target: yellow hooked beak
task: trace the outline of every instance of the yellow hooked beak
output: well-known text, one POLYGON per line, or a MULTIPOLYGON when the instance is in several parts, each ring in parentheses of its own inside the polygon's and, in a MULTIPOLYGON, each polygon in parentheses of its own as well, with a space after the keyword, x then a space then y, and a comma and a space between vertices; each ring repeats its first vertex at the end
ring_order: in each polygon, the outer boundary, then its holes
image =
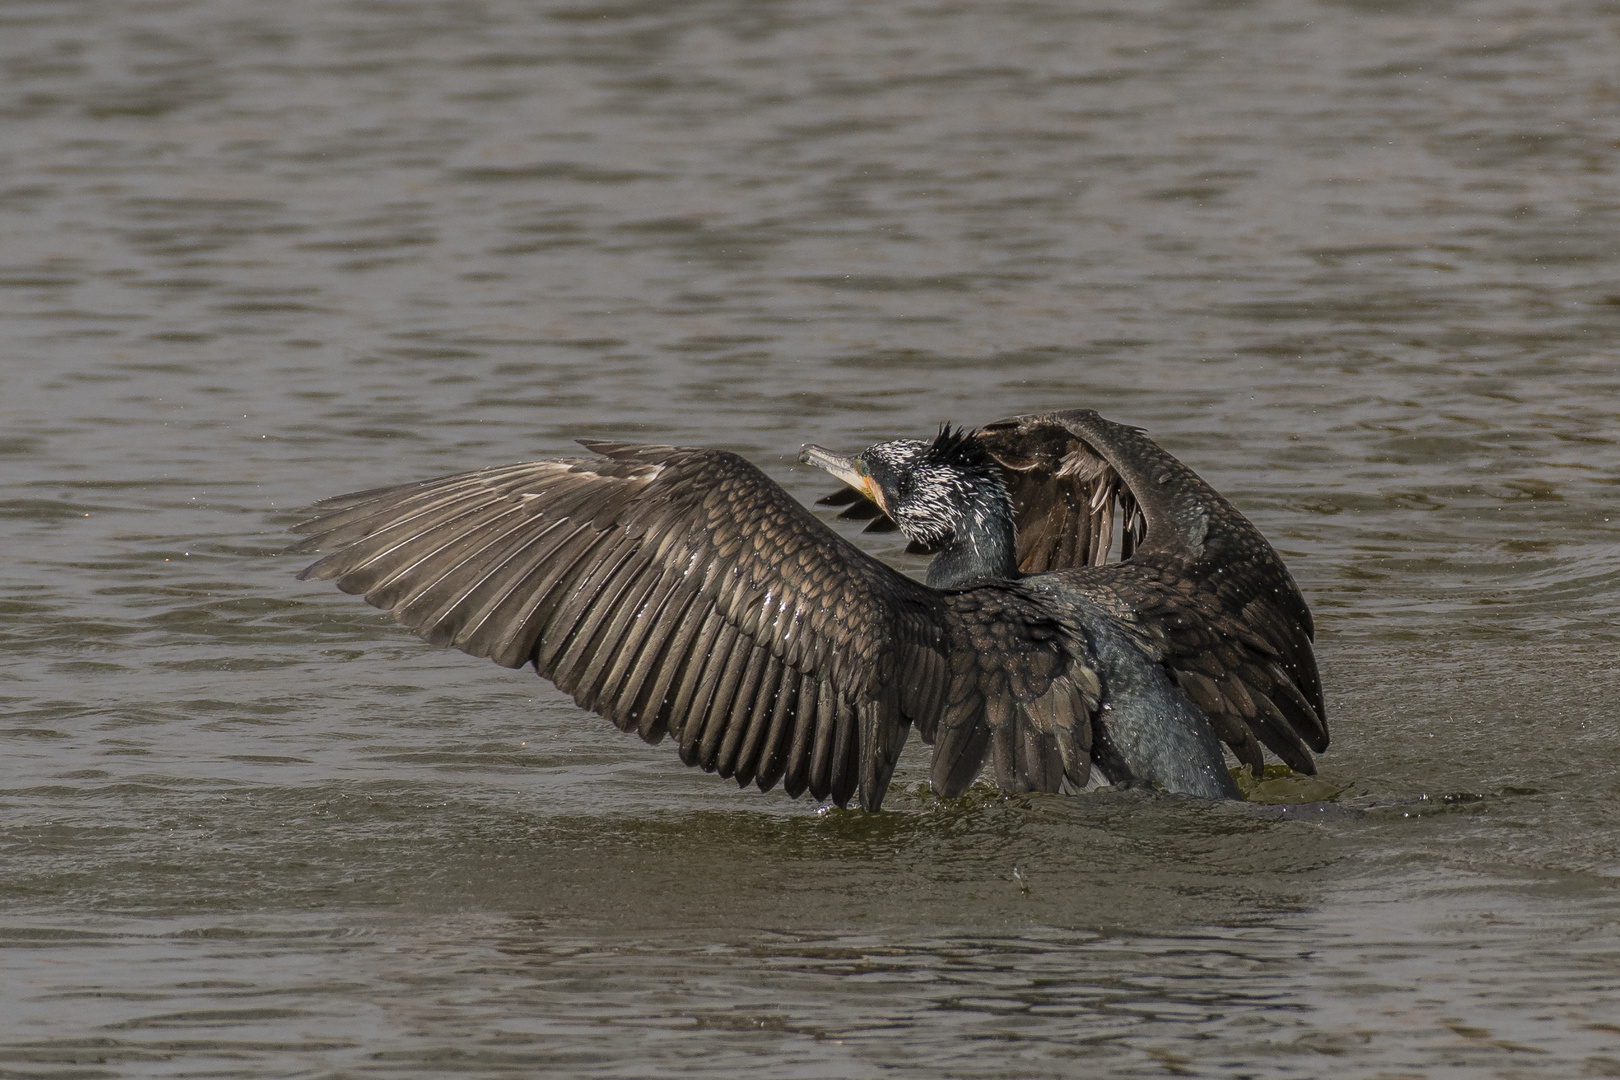
POLYGON ((879 488, 857 462, 834 454, 814 444, 804 444, 799 457, 800 462, 814 465, 823 469, 839 480, 868 498, 887 514, 888 509, 879 488))

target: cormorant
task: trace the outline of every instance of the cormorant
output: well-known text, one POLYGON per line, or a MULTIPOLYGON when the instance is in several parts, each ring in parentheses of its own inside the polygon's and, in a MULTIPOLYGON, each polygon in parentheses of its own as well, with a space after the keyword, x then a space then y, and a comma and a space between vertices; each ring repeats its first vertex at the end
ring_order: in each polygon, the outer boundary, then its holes
POLYGON ((579 703, 653 743, 673 735, 683 761, 739 781, 878 810, 911 724, 935 747, 932 784, 945 797, 963 792, 989 756, 1003 790, 1071 790, 1102 779, 1212 797, 1237 797, 1219 742, 1260 775, 1262 743, 1298 771, 1315 772, 1309 750, 1328 745, 1308 609, 1281 561, 1255 528, 1200 478, 1140 432, 1078 410, 1016 417, 970 432, 877 444, 850 462, 811 446, 802 454, 866 495, 918 548, 936 552, 923 585, 851 546, 745 459, 723 451, 581 440, 595 458, 531 462, 339 496, 296 529, 309 535, 295 550, 337 549, 298 576, 335 580, 429 640, 514 667, 529 663, 579 703), (1116 503, 1123 521, 1119 562, 1107 565, 1116 503))

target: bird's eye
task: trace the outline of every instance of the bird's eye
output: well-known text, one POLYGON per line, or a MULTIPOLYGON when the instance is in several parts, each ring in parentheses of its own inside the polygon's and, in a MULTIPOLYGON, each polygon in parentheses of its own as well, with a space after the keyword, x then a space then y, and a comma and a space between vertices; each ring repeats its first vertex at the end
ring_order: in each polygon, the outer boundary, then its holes
POLYGON ((866 462, 862 459, 857 459, 855 464, 857 473, 862 476, 869 476, 869 468, 866 462))
POLYGON ((909 497, 911 490, 911 481, 909 477, 901 477, 896 484, 897 494, 901 499, 905 499, 909 497))

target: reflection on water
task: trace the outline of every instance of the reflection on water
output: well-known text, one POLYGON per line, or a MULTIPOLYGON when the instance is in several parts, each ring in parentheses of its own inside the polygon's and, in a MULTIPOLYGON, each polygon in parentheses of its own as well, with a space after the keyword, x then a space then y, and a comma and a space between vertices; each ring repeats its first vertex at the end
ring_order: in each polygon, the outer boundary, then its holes
MULTIPOLYGON (((769 1076, 1620 1076, 1615 630, 1616 335, 1620 328, 1620 116, 1605 5, 1160 4, 889 7, 832 3, 248 5, 229 0, 87 7, 51 0, 0 9, 0 882, 0 1070, 35 1076, 444 1072, 626 1076, 746 1070, 769 1076), (1035 408, 1079 406, 1145 426, 1249 513, 1284 553, 1316 611, 1334 747, 1321 761, 1330 807, 1228 807, 1131 795, 933 800, 913 746, 883 815, 826 812, 687 773, 667 749, 628 741, 536 679, 425 648, 355 601, 292 580, 286 528, 315 497, 571 449, 577 436, 642 437, 739 449, 808 501, 826 479, 793 463, 801 441, 842 448, 1035 408)), ((915 570, 892 537, 865 538, 872 549, 915 570)))

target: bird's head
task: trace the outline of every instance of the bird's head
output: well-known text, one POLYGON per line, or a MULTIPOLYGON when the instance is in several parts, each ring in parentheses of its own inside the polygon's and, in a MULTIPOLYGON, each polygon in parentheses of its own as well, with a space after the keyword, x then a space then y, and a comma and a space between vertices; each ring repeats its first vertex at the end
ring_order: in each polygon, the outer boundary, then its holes
POLYGON ((875 444, 853 459, 843 458, 815 445, 805 445, 799 460, 819 466, 874 502, 914 544, 932 551, 985 525, 989 515, 1011 516, 1011 507, 1000 469, 983 444, 971 433, 945 425, 933 440, 896 440, 875 444))

